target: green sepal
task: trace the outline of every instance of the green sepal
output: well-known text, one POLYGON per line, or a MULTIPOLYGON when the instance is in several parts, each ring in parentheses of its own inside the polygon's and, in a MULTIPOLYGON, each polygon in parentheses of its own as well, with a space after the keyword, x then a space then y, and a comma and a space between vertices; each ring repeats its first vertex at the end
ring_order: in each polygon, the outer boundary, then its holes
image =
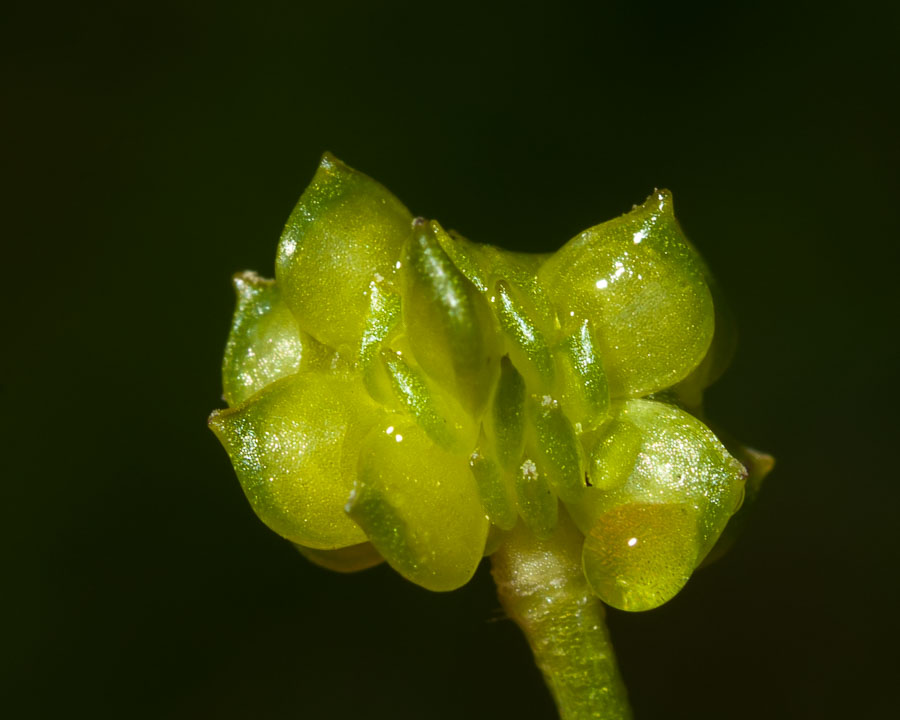
POLYGON ((447 235, 437 222, 420 220, 416 223, 403 254, 402 272, 405 278, 403 301, 403 314, 406 333, 416 359, 424 371, 453 394, 464 408, 475 417, 480 416, 497 376, 500 353, 500 345, 488 303, 473 284, 456 267, 442 248, 438 238, 447 235))
POLYGON ((526 452, 514 475, 518 511, 526 526, 540 539, 546 539, 552 535, 558 521, 558 500, 549 483, 545 471, 540 465, 535 452, 526 452))
POLYGON ((503 470, 487 449, 489 442, 482 432, 477 449, 469 455, 469 465, 476 482, 485 512, 493 525, 504 530, 511 530, 517 522, 516 494, 512 482, 511 474, 503 470))
POLYGON ((529 416, 533 429, 535 440, 535 454, 550 486, 564 502, 578 502, 585 488, 585 464, 581 444, 570 421, 563 412, 558 401, 548 395, 530 397, 528 402, 529 416))
POLYGON ((461 586, 470 579, 482 558, 489 524, 480 501, 476 484, 464 456, 449 453, 436 445, 420 427, 400 416, 394 416, 372 428, 365 440, 359 457, 356 483, 346 508, 348 514, 362 527, 372 544, 394 569, 413 582, 433 591, 449 591, 461 586))
POLYGON ((705 279, 702 263, 684 236, 674 216, 669 191, 658 191, 628 214, 589 229, 568 242, 541 266, 537 277, 555 305, 563 332, 570 335, 587 319, 592 323, 613 397, 646 395, 668 387, 687 377, 704 358, 714 333, 714 304, 705 279))
POLYGON ((435 443, 448 450, 464 454, 469 453, 474 446, 478 429, 476 424, 458 405, 453 399, 440 392, 418 371, 409 365, 401 354, 389 349, 381 349, 379 356, 389 381, 396 407, 410 414, 435 443))
POLYGON ((558 371, 557 376, 557 390, 564 410, 578 433, 586 432, 595 429, 607 419, 610 406, 610 396, 608 383, 602 360, 599 354, 590 321, 585 319, 574 331, 562 340, 557 347, 555 354, 558 371))
POLYGON ((525 443, 525 432, 527 420, 525 407, 526 387, 524 379, 505 355, 500 361, 500 376, 493 395, 490 407, 484 418, 484 426, 488 437, 493 443, 494 453, 501 467, 511 472, 520 463, 525 443))
POLYGON ((348 167, 326 152, 311 183, 304 192, 286 225, 277 252, 276 277, 285 301, 292 311, 300 328, 322 342, 350 355, 358 348, 365 328, 368 306, 367 290, 371 281, 386 278, 394 271, 401 249, 409 234, 412 217, 403 205, 385 188, 367 176, 348 167))
POLYGON ((318 549, 334 549, 364 542, 366 538, 361 529, 344 514, 343 509, 353 483, 352 468, 363 436, 383 411, 373 404, 358 381, 320 372, 304 372, 278 380, 233 409, 213 412, 208 421, 228 453, 249 502, 260 519, 276 532, 295 543, 318 549))
POLYGON ((294 543, 294 547, 311 562, 326 569, 342 573, 352 573, 371 568, 383 563, 384 559, 380 556, 371 543, 366 542, 351 546, 334 550, 321 550, 309 548, 294 543))

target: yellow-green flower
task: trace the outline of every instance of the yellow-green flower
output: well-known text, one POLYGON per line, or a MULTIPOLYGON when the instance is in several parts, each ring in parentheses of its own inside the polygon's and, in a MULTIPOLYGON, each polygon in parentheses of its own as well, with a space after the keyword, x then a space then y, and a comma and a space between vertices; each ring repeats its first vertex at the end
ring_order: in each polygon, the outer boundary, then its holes
POLYGON ((646 610, 671 599, 709 552, 743 499, 746 471, 698 417, 701 393, 726 364, 734 340, 708 270, 675 221, 670 193, 659 190, 626 215, 584 231, 550 256, 522 254, 470 242, 410 213, 386 188, 327 154, 288 221, 278 247, 275 281, 244 272, 234 277, 238 302, 222 368, 227 410, 213 412, 209 423, 227 450, 249 501, 260 518, 314 561, 342 571, 368 567, 383 558, 403 576, 430 590, 451 590, 468 582, 483 556, 492 552, 519 521, 539 540, 551 537, 565 513, 582 533, 582 570, 594 593, 606 603, 627 610, 646 610))

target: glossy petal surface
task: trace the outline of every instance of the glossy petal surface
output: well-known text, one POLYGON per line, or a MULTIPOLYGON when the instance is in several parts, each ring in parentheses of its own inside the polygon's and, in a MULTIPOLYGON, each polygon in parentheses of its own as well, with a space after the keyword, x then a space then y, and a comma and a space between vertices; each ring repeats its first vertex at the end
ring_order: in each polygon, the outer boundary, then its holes
POLYGON ((212 415, 209 423, 229 453, 242 486, 255 512, 272 529, 295 543, 321 549, 337 548, 364 542, 365 534, 343 511, 354 480, 342 468, 342 453, 355 457, 362 437, 377 416, 379 410, 367 399, 358 382, 310 372, 285 378, 269 386, 243 405, 212 415))
POLYGON ((382 186, 370 178, 344 165, 326 153, 315 176, 288 220, 277 253, 276 278, 282 288, 284 300, 291 309, 300 327, 318 340, 339 350, 351 351, 358 346, 364 331, 369 303, 367 293, 371 282, 392 273, 410 231, 411 216, 404 206, 382 186))
POLYGON ((542 265, 537 276, 554 302, 563 331, 570 334, 587 319, 594 326, 612 392, 617 396, 641 396, 666 388, 686 377, 702 360, 710 344, 714 329, 713 303, 700 260, 685 239, 673 215, 671 196, 662 190, 627 215, 589 229, 567 243, 542 265))
POLYGON ((370 432, 360 453, 357 478, 347 512, 363 529, 380 554, 402 575, 425 588, 438 591, 452 590, 464 584, 470 579, 482 557, 488 530, 488 522, 480 501, 476 484, 465 458, 447 452, 435 444, 420 427, 397 416, 389 425, 381 423, 370 432))

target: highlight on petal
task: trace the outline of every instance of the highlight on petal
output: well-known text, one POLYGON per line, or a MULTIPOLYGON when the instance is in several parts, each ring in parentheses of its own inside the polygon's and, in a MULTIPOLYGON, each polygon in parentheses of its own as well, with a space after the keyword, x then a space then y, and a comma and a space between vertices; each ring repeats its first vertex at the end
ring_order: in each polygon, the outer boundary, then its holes
POLYGON ((374 427, 364 440, 358 462, 357 479, 346 510, 365 532, 371 542, 392 567, 413 582, 431 590, 442 591, 453 590, 469 581, 482 558, 489 524, 480 500, 477 486, 465 456, 449 453, 434 443, 418 425, 400 415, 392 415, 374 427))
POLYGON ((358 346, 365 329, 368 306, 367 292, 371 281, 388 277, 395 270, 402 246, 410 232, 411 216, 404 206, 385 188, 367 176, 349 168, 326 152, 310 185, 304 192, 286 225, 278 249, 276 264, 276 277, 285 301, 292 311, 300 328, 321 342, 351 356, 358 346))
POLYGON ((586 489, 579 502, 568 506, 573 518, 588 538, 585 548, 585 572, 592 586, 604 602, 625 609, 637 610, 653 608, 673 595, 716 542, 742 499, 746 471, 704 424, 676 407, 648 400, 633 400, 623 403, 598 444, 593 449, 591 474, 597 485, 586 489), (659 577, 658 585, 648 585, 650 577, 659 577))
POLYGON ((317 549, 334 549, 365 542, 365 533, 344 514, 344 506, 352 488, 353 478, 347 471, 345 455, 355 460, 361 438, 382 412, 371 402, 358 381, 317 372, 305 372, 276 381, 236 408, 211 414, 209 423, 229 454, 246 496, 257 515, 273 530, 294 543, 317 549))
POLYGON ((660 190, 639 207, 621 217, 586 230, 561 248, 541 266, 537 277, 554 302, 563 331, 571 335, 587 318, 595 330, 611 391, 614 397, 646 395, 666 388, 683 379, 703 360, 712 339, 714 328, 713 302, 700 260, 684 236, 673 214, 671 194, 660 190))

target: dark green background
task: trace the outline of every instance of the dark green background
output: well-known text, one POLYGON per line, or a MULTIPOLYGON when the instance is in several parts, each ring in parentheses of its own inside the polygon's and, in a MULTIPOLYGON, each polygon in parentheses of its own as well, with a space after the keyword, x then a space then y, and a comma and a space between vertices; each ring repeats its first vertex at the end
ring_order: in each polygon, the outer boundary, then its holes
POLYGON ((517 628, 502 619, 486 566, 465 589, 439 596, 414 587, 383 567, 355 576, 337 576, 311 566, 254 518, 204 417, 221 403, 218 368, 232 308, 229 274, 248 267, 270 275, 279 231, 325 148, 386 184, 412 209, 476 239, 520 249, 554 249, 581 229, 621 213, 658 186, 672 189, 679 218, 720 278, 739 318, 743 341, 732 369, 708 395, 712 414, 737 435, 779 457, 745 539, 726 560, 698 574, 681 595, 659 611, 608 618, 638 718, 867 718, 897 710, 898 435, 896 415, 898 224, 898 15, 890 3, 727 3, 711 7, 681 3, 598 3, 575 11, 527 3, 486 6, 332 2, 318 3, 11 3, 2 12, 4 307, 2 382, 2 705, 13 717, 176 718, 553 718, 552 705, 517 628))

